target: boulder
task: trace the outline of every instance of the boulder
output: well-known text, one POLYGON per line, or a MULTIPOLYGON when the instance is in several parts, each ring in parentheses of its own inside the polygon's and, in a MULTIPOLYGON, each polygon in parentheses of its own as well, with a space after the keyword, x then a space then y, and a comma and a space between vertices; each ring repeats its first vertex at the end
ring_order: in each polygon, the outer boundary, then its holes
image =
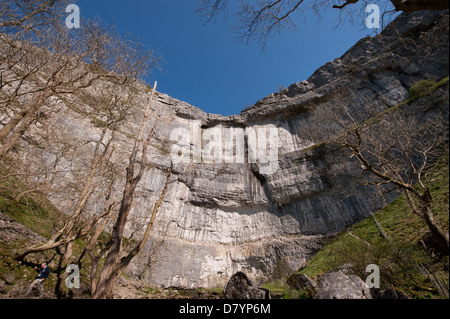
POLYGON ((2 241, 8 244, 17 244, 17 242, 26 240, 34 244, 44 243, 46 240, 41 236, 37 234, 27 227, 0 211, 0 237, 2 241))
POLYGON ((287 280, 287 284, 293 289, 298 290, 311 289, 315 289, 317 286, 317 284, 305 274, 292 274, 287 280))
POLYGON ((15 281, 15 277, 13 275, 6 273, 7 274, 3 274, 3 278, 4 282, 8 285, 13 285, 15 281))
POLYGON ((373 299, 410 299, 410 297, 404 293, 400 291, 396 290, 392 288, 387 288, 389 289, 382 289, 384 290, 377 289, 373 289, 372 291, 372 295, 373 299))
POLYGON ((224 295, 226 299, 269 299, 269 290, 265 289, 254 286, 254 285, 243 272, 238 272, 233 275, 227 284, 224 291, 224 295))
MULTIPOLYGON (((209 115, 197 108, 158 91, 151 109, 161 111, 159 124, 148 150, 149 166, 136 190, 124 237, 142 238, 148 223, 148 210, 157 202, 166 179, 166 170, 173 161, 174 150, 181 150, 180 162, 172 167, 175 179, 165 197, 150 238, 141 253, 134 258, 127 269, 127 275, 133 279, 141 278, 143 285, 186 289, 224 287, 232 274, 229 269, 244 269, 249 277, 270 279, 280 258, 286 258, 291 269, 298 269, 314 256, 332 236, 384 206, 376 188, 362 187, 353 181, 360 172, 350 161, 342 161, 342 151, 322 142, 337 129, 333 126, 323 129, 326 121, 320 109, 329 110, 337 101, 352 113, 364 116, 384 111, 409 97, 407 88, 422 79, 442 79, 448 75, 448 41, 432 41, 428 34, 447 37, 448 13, 426 11, 401 15, 380 36, 362 39, 343 55, 321 67, 304 82, 297 82, 279 94, 272 94, 236 116, 209 115), (279 169, 273 174, 264 173, 265 159, 279 169), (250 165, 241 160, 240 152, 248 159, 253 148, 256 161, 250 165), (277 128, 278 138, 273 140, 261 134, 277 128), (397 45, 398 29, 408 45, 397 45), (270 160, 274 145, 278 160, 270 160)), ((138 81, 134 84, 120 87, 106 79, 66 97, 53 96, 40 110, 47 115, 25 133, 16 150, 9 153, 8 160, 34 174, 50 169, 53 159, 58 158, 58 171, 68 167, 80 169, 92 161, 92 142, 100 138, 103 124, 100 118, 93 117, 103 96, 113 89, 133 104, 116 135, 114 151, 110 157, 111 165, 121 167, 129 156, 149 99, 148 87, 138 81), (73 146, 61 154, 61 145, 73 146)), ((71 212, 84 184, 80 174, 54 174, 47 195, 56 209, 62 212, 71 212)), ((424 118, 439 110, 443 116, 448 117, 448 87, 446 84, 428 98, 411 101, 406 110, 409 118, 423 122, 424 118)), ((0 239, 15 246, 26 238, 30 245, 46 241, 0 213, 0 239)), ((90 211, 102 211, 110 175, 101 175, 88 205, 90 211)), ((8 123, 16 112, 1 112, 1 123, 8 123)), ((126 170, 115 171, 114 179, 125 180, 126 170)), ((123 186, 114 183, 112 193, 121 194, 123 186)), ((38 262, 45 258, 37 254, 26 259, 38 262)), ((381 134, 389 139, 389 132, 372 131, 372 135, 381 134)), ((389 203, 397 195, 392 191, 387 198, 389 203)), ((35 183, 40 181, 40 176, 32 174, 35 183)), ((6 42, 1 41, 1 52, 5 51, 6 42)), ((33 86, 27 79, 21 87, 33 86)))
POLYGON ((0 280, 0 294, 4 294, 6 291, 6 283, 4 281, 0 280))
POLYGON ((320 283, 317 289, 316 298, 319 299, 372 299, 370 291, 368 287, 361 278, 353 275, 347 275, 341 272, 334 272, 330 273, 327 273, 322 276, 320 283))
POLYGON ((117 283, 123 287, 128 287, 129 285, 129 281, 127 279, 122 276, 120 276, 117 281, 117 283))

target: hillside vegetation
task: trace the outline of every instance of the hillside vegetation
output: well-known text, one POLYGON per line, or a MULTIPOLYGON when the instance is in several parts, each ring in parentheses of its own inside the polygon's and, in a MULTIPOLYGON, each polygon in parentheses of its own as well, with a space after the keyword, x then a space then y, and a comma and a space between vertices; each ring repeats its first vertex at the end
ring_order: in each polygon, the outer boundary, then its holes
MULTIPOLYGON (((60 251, 53 249, 43 253, 29 255, 24 262, 15 261, 15 253, 27 246, 45 242, 57 230, 63 225, 67 217, 54 207, 46 197, 34 189, 28 188, 27 183, 20 179, 20 174, 15 174, 10 171, 5 163, 0 164, 0 298, 17 298, 22 299, 28 287, 36 277, 37 273, 33 268, 44 262, 49 263, 51 273, 44 285, 45 292, 44 297, 48 299, 59 298, 91 298, 89 274, 91 262, 87 256, 82 259, 83 266, 80 270, 81 289, 70 290, 66 288, 64 281, 65 269, 59 265, 61 255, 60 251), (3 216, 7 216, 15 224, 6 224, 3 216)), ((131 299, 162 299, 219 298, 223 288, 207 290, 203 289, 189 290, 164 289, 157 287, 151 287, 134 280, 123 273, 116 288, 115 297, 131 299)), ((79 239, 74 242, 72 247, 74 255, 78 255, 86 246, 86 240, 79 239)), ((105 232, 101 238, 104 242, 110 236, 105 232)), ((30 297, 35 298, 38 290, 34 290, 30 297)))
MULTIPOLYGON (((380 268, 380 289, 393 288, 403 292, 412 298, 448 298, 449 276, 449 257, 437 254, 430 248, 427 228, 422 220, 417 216, 411 213, 406 198, 402 195, 389 205, 366 219, 348 228, 320 250, 309 262, 307 266, 297 272, 308 275, 311 279, 320 280, 321 275, 327 272, 340 270, 364 279, 370 274, 365 272, 368 265, 375 264, 380 268)), ((430 176, 432 195, 435 200, 433 211, 435 216, 448 232, 449 226, 449 155, 445 154, 434 166, 430 176)), ((310 293, 303 291, 294 291, 287 286, 286 278, 264 285, 286 298, 309 298, 313 297, 310 293)))
MULTIPOLYGON (((335 270, 342 270, 359 276, 364 279, 368 275, 365 271, 368 264, 375 264, 380 267, 381 279, 381 288, 393 288, 404 292, 414 298, 448 298, 449 268, 449 258, 435 253, 428 248, 426 227, 421 219, 412 213, 404 196, 400 196, 392 203, 374 215, 348 228, 322 249, 311 259, 306 267, 297 271, 317 280, 323 273, 335 270)), ((1 167, 0 172, 2 178, 0 186, 0 211, 17 221, 44 238, 49 238, 56 226, 61 224, 65 217, 42 195, 37 192, 31 192, 19 178, 11 175, 5 167, 1 167)), ((41 263, 40 259, 51 260, 56 251, 50 251, 43 255, 38 255, 31 259, 29 264, 21 264, 13 260, 13 251, 31 243, 26 239, 12 242, 2 237, 0 241, 0 279, 11 283, 3 290, 6 292, 17 284, 22 292, 36 274, 30 265, 41 263)), ((447 231, 449 227, 449 155, 445 154, 434 166, 430 176, 432 195, 435 200, 433 210, 436 217, 447 231)), ((295 298, 312 297, 304 292, 290 290, 283 280, 277 280, 264 286, 271 289, 274 297, 295 298)), ((57 283, 57 276, 53 273, 46 285, 48 291, 53 291, 57 283)), ((80 251, 84 244, 79 239, 74 246, 74 250, 80 251)), ((283 267, 280 262, 281 273, 283 267)), ((84 279, 89 276, 84 274, 84 279)))

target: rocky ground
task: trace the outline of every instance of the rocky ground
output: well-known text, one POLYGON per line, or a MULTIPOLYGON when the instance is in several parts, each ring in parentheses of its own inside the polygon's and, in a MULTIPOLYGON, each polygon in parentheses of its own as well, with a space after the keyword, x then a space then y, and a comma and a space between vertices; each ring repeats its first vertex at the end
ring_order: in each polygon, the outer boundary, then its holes
MULTIPOLYGON (((32 261, 28 264, 17 263, 17 265, 13 265, 10 257, 11 250, 8 249, 18 242, 27 243, 43 243, 45 239, 28 228, 0 211, 0 238, 1 242, 0 263, 0 299, 24 299, 24 296, 35 275, 32 265, 32 261)), ((207 290, 199 289, 185 290, 169 289, 145 286, 141 282, 121 276, 118 280, 114 295, 114 299, 219 299, 223 297, 223 292, 219 290, 207 290)), ((56 299, 53 282, 48 282, 45 286, 44 299, 56 299)), ((80 289, 74 291, 73 298, 90 298, 88 286, 82 285, 80 289)), ((37 289, 35 289, 28 298, 33 299, 39 298, 37 289)), ((35 263, 39 263, 39 255, 34 260, 35 263)))
MULTIPOLYGON (((363 38, 343 55, 321 67, 307 80, 295 83, 280 92, 271 94, 238 115, 227 117, 209 114, 160 92, 152 106, 161 113, 159 125, 149 149, 150 167, 135 190, 134 206, 125 230, 125 237, 143 235, 150 207, 156 202, 165 182, 165 173, 170 164, 173 147, 182 147, 170 136, 177 132, 183 132, 183 145, 199 144, 204 149, 210 139, 208 134, 229 134, 231 128, 253 134, 256 130, 277 128, 278 136, 278 171, 269 175, 261 164, 226 163, 220 160, 213 165, 190 161, 194 148, 186 147, 186 161, 175 165, 171 185, 160 208, 148 243, 127 269, 129 275, 137 278, 142 275, 158 285, 189 288, 223 286, 236 271, 243 270, 252 276, 269 278, 277 263, 284 258, 292 269, 301 268, 324 243, 324 236, 339 232, 382 207, 377 188, 356 187, 352 181, 360 172, 340 159, 341 155, 320 144, 327 138, 327 130, 321 130, 325 118, 319 109, 332 109, 338 102, 359 114, 376 114, 397 107, 409 99, 409 88, 424 79, 439 81, 448 76, 448 39, 447 32, 448 14, 424 12, 401 16, 378 36, 363 38), (203 133, 203 141, 194 144, 194 130, 203 133), (442 34, 441 38, 430 41, 430 34, 442 34)), ((59 98, 42 110, 45 115, 36 126, 27 131, 16 152, 10 154, 19 166, 28 167, 30 172, 41 172, 44 166, 59 172, 71 167, 77 170, 90 163, 93 155, 90 143, 101 135, 103 121, 95 116, 97 104, 109 94, 110 82, 102 81, 89 89, 59 98), (61 144, 71 146, 59 156, 61 144), (50 161, 60 156, 57 167, 50 161)), ((112 164, 119 168, 126 164, 138 127, 142 120, 142 110, 148 101, 148 87, 136 84, 128 93, 134 99, 130 117, 117 133, 112 164)), ((84 174, 54 174, 47 196, 59 211, 70 213, 83 184, 84 174)), ((447 89, 442 89, 421 105, 410 105, 408 109, 417 111, 437 106, 448 112, 447 89)), ((100 186, 92 195, 85 211, 97 211, 107 189, 100 186)), ((123 185, 125 170, 117 169, 115 179, 118 185, 123 185)), ((249 148, 242 141, 243 153, 248 154, 249 148)), ((118 186, 112 193, 123 194, 118 186)), ((106 177, 99 185, 109 185, 106 177)))
MULTIPOLYGON (((223 295, 221 292, 200 290, 183 290, 142 287, 139 283, 133 282, 122 282, 117 285, 114 294, 114 299, 126 299, 130 300, 135 299, 155 299, 159 300, 166 299, 223 299, 223 295)), ((39 295, 36 288, 28 297, 24 296, 27 289, 28 288, 27 283, 24 282, 14 285, 14 279, 11 281, 12 277, 8 277, 4 280, 0 281, 0 299, 39 299, 39 295)), ((44 294, 43 299, 58 299, 55 294, 47 289, 44 294)), ((74 295, 68 298, 79 299, 90 299, 90 294, 81 294, 75 293, 74 295)))

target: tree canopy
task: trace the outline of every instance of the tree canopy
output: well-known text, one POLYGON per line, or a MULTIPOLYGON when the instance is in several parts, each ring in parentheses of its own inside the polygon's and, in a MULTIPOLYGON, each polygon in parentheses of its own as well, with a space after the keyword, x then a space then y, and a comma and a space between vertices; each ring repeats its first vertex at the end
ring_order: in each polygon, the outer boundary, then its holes
POLYGON ((356 21, 361 20, 362 15, 369 4, 377 4, 383 13, 408 12, 412 12, 422 10, 442 10, 450 8, 447 0, 433 0, 429 1, 421 0, 377 0, 373 1, 359 0, 333 1, 313 0, 314 1, 297 0, 201 0, 198 12, 202 18, 207 23, 212 21, 218 16, 222 14, 235 16, 234 27, 241 39, 248 42, 252 41, 256 41, 264 45, 269 38, 285 29, 290 29, 295 28, 295 21, 298 16, 312 14, 320 16, 321 12, 328 9, 340 10, 340 14, 356 21))

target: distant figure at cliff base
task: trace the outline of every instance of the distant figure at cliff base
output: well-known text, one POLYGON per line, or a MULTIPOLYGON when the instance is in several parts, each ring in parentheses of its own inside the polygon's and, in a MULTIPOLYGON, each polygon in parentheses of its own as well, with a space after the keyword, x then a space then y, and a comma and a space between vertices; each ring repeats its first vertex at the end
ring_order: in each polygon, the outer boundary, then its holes
POLYGON ((42 263, 40 271, 37 266, 36 268, 35 266, 35 270, 39 272, 38 276, 36 278, 33 282, 28 289, 26 295, 25 293, 25 297, 29 296, 34 287, 37 285, 39 292, 39 298, 43 298, 44 294, 44 288, 43 286, 45 281, 48 277, 50 273, 49 267, 46 263, 42 263))

